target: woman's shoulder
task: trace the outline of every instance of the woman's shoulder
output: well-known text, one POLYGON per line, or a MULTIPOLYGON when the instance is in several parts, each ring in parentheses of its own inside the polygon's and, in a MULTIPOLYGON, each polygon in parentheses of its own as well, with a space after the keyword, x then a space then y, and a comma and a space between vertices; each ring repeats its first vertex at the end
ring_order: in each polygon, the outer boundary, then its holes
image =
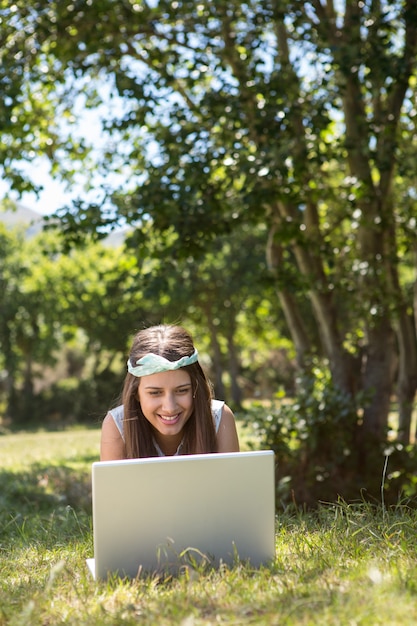
POLYGON ((221 400, 216 399, 212 399, 211 402, 211 407, 213 412, 216 411, 221 411, 223 408, 225 404, 225 402, 221 400))
POLYGON ((211 399, 211 408, 216 432, 216 434, 219 428, 222 415, 223 408, 225 404, 224 401, 219 400, 215 399, 211 399))
POLYGON ((123 405, 120 405, 114 408, 113 408, 108 412, 112 417, 122 437, 124 436, 123 422, 124 414, 124 410, 123 405))

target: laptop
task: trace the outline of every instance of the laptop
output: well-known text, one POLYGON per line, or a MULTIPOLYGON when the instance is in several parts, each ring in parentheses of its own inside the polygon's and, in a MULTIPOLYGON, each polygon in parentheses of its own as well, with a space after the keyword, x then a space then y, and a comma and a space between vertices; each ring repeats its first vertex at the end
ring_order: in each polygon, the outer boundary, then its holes
POLYGON ((202 454, 115 461, 95 462, 92 466, 92 483, 94 558, 86 560, 90 570, 96 581, 112 575, 134 578, 144 573, 151 574, 179 573, 181 568, 209 563, 216 567, 223 563, 230 565, 244 561, 255 567, 271 562, 275 555, 275 473, 274 452, 267 451, 202 454))

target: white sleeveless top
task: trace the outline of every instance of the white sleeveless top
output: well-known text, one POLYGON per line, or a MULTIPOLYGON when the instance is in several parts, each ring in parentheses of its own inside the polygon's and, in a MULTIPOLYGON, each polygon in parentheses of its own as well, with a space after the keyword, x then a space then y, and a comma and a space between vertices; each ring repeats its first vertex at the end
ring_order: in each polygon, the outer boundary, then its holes
MULTIPOLYGON (((218 432, 221 420, 224 403, 223 401, 212 399, 211 404, 212 415, 216 433, 218 432)), ((124 442, 124 426, 123 422, 124 414, 124 410, 123 405, 119 405, 119 406, 109 411, 120 433, 124 442)), ((158 455, 159 456, 165 456, 155 441, 154 442, 158 455)), ((179 454, 181 443, 175 454, 175 455, 179 454)))

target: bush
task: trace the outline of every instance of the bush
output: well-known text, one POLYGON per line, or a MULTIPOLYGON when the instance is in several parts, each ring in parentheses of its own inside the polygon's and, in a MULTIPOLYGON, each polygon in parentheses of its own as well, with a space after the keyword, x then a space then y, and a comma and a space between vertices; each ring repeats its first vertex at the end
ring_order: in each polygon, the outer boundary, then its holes
POLYGON ((359 416, 366 400, 364 395, 350 396, 333 385, 328 370, 315 367, 310 375, 305 375, 297 381, 297 391, 293 400, 288 400, 279 393, 269 408, 255 403, 247 412, 246 416, 262 446, 276 451, 277 504, 287 506, 290 502, 314 508, 321 501, 334 502, 341 498, 348 502, 360 500, 381 500, 381 483, 385 479, 383 495, 387 503, 396 501, 404 495, 411 496, 416 482, 417 459, 416 454, 393 446, 390 471, 383 476, 387 448, 386 443, 373 440, 362 432, 359 416))
POLYGON ((113 405, 121 387, 120 376, 109 370, 105 370, 97 376, 91 378, 81 379, 74 377, 62 379, 38 393, 26 399, 22 393, 14 407, 13 415, 11 415, 11 426, 28 427, 46 426, 59 428, 78 423, 87 424, 96 424, 103 418, 109 407, 113 405))

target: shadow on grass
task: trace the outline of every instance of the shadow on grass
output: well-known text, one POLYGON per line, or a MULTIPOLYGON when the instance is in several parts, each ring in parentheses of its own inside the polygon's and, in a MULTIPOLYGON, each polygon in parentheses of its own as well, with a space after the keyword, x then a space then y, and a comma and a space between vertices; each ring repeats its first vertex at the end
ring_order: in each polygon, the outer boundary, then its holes
POLYGON ((20 471, 0 470, 0 514, 8 513, 18 513, 24 516, 34 514, 47 514, 52 512, 59 506, 67 506, 86 513, 91 513, 91 464, 97 459, 92 455, 74 459, 66 459, 64 463, 34 463, 29 470, 20 471))
POLYGON ((57 545, 62 547, 91 541, 91 486, 90 467, 95 458, 91 457, 78 457, 74 459, 67 459, 61 464, 34 463, 29 470, 20 471, 0 470, 0 570, 2 554, 16 554, 18 550, 42 545, 44 549, 55 549, 57 545))

